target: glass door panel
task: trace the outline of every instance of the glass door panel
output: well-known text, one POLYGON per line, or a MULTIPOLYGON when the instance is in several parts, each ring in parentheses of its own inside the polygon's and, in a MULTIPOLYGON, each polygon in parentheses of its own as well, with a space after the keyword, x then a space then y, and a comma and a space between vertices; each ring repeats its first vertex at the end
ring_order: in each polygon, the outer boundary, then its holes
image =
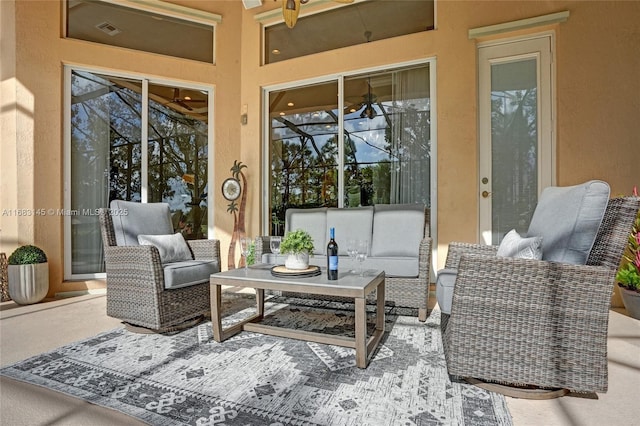
POLYGON ((168 202, 172 211, 175 230, 183 233, 186 238, 208 238, 208 213, 207 209, 209 160, 208 125, 209 91, 150 83, 146 80, 94 73, 89 71, 67 68, 69 111, 67 126, 69 137, 65 183, 69 189, 65 197, 65 208, 72 213, 65 215, 65 279, 84 279, 104 276, 104 257, 97 209, 106 207, 115 199, 139 202, 168 202), (148 88, 148 104, 144 103, 143 93, 145 84, 148 88), (147 132, 148 143, 142 144, 142 137, 147 132))
POLYGON ((534 58, 517 61, 491 65, 491 96, 492 172, 491 176, 492 188, 491 206, 492 212, 492 244, 499 244, 503 236, 512 229, 516 229, 521 235, 525 234, 537 201, 538 178, 537 174, 538 144, 537 113, 538 109, 537 88, 537 62, 534 58))
POLYGON ((392 70, 337 78, 333 81, 289 88, 267 92, 268 110, 268 151, 266 168, 269 187, 265 226, 272 235, 282 235, 286 208, 297 207, 354 207, 378 204, 422 203, 431 208, 431 131, 430 64, 419 64, 392 70))
POLYGON ((71 159, 70 209, 74 214, 70 217, 71 273, 78 275, 104 272, 103 251, 98 217, 95 213, 96 209, 108 207, 110 200, 116 198, 140 201, 141 139, 141 110, 140 81, 120 79, 120 86, 107 76, 85 72, 73 71, 71 75, 71 159))
POLYGON ((338 104, 337 99, 338 83, 335 81, 307 86, 269 92, 269 150, 270 166, 269 181, 270 193, 269 198, 271 225, 271 235, 282 235, 286 209, 294 207, 338 207, 338 104))
POLYGON ((207 238, 208 222, 208 139, 207 125, 208 93, 197 90, 190 90, 186 88, 149 83, 148 168, 148 202, 167 202, 170 206, 175 232, 181 232, 186 239, 196 239, 207 238))
POLYGON ((345 101, 344 118, 344 172, 345 186, 344 207, 353 207, 379 204, 422 203, 430 207, 430 122, 429 67, 424 66, 364 76, 344 78, 345 101))

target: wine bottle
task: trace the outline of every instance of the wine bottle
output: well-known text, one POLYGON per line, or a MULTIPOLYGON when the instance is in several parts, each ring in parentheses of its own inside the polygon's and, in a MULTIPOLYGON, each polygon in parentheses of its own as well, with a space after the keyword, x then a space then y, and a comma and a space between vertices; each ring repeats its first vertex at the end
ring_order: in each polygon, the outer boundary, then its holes
POLYGON ((335 228, 330 228, 330 240, 327 246, 327 270, 328 280, 338 280, 338 245, 335 240, 335 228))

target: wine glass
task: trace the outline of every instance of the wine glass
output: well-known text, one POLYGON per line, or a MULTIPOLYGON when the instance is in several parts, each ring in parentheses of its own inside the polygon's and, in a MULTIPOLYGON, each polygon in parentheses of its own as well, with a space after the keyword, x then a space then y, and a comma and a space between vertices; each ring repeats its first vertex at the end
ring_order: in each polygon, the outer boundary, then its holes
POLYGON ((241 237, 239 241, 242 254, 243 257, 244 255, 245 260, 245 264, 244 268, 246 273, 248 269, 248 266, 247 257, 249 253, 251 244, 252 242, 252 238, 250 237, 241 237))
POLYGON ((362 240, 358 241, 356 258, 359 263, 359 275, 364 277, 364 266, 363 264, 367 257, 369 244, 368 240, 362 240))
MULTIPOLYGON (((347 239, 347 245, 346 249, 352 265, 354 264, 356 260, 357 250, 357 240, 353 239, 347 239)), ((348 273, 356 273, 355 269, 351 269, 348 273)))
POLYGON ((280 252, 280 246, 282 238, 281 236, 271 236, 270 239, 270 246, 271 252, 275 254, 275 263, 277 266, 278 262, 278 255, 280 252))

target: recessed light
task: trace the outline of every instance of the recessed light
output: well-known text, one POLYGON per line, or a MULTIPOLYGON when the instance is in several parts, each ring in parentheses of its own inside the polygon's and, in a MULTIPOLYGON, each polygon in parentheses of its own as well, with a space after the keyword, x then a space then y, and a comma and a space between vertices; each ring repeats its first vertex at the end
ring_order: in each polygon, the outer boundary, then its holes
POLYGON ((293 102, 289 102, 288 101, 287 106, 292 107, 294 106, 294 103, 293 102))
POLYGON ((184 100, 189 101, 193 99, 189 96, 185 96, 184 99, 184 100))
POLYGON ((277 55, 281 53, 279 49, 273 49, 272 52, 272 54, 277 55))
POLYGON ((355 108, 351 108, 349 111, 352 113, 357 111, 355 108))
POLYGON ((279 114, 280 116, 284 116, 285 114, 285 112, 280 112, 279 114))

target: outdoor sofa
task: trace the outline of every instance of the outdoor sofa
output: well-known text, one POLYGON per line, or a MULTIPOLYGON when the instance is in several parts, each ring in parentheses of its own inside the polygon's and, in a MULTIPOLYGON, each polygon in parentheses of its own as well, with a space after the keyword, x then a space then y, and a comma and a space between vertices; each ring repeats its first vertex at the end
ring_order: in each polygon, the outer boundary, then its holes
MULTIPOLYGON (((310 233, 314 241, 314 251, 309 264, 327 267, 326 247, 329 240, 330 228, 335 228, 335 237, 339 247, 339 272, 344 273, 358 268, 357 263, 351 260, 347 253, 347 239, 369 240, 368 256, 364 263, 364 268, 385 270, 386 279, 386 304, 418 309, 418 316, 421 321, 426 320, 430 278, 432 240, 430 236, 429 210, 422 204, 378 204, 374 206, 351 208, 313 208, 305 209, 295 208, 287 209, 285 216, 285 233, 297 229, 302 229, 310 233)), ((276 258, 270 249, 268 235, 256 238, 256 258, 265 263, 276 263, 276 258)), ((284 263, 284 254, 278 257, 278 263, 284 263)))

